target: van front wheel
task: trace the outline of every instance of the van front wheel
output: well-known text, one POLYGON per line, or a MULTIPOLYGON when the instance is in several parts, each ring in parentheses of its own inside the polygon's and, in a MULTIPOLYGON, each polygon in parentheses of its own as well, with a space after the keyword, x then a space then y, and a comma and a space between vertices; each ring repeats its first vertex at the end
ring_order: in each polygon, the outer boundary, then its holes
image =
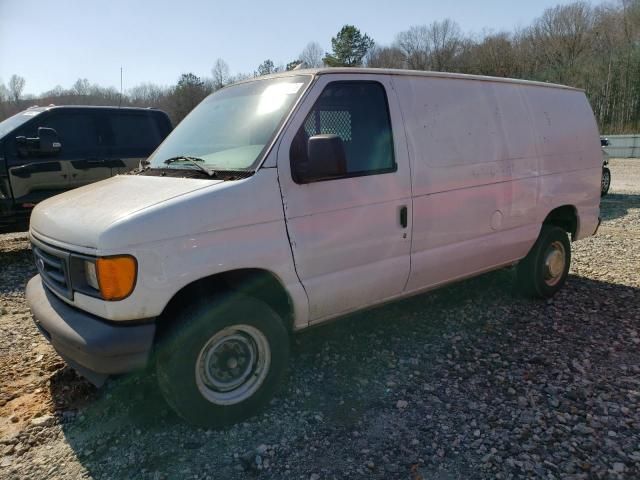
POLYGON ((571 248, 567 233, 560 227, 549 225, 543 225, 539 237, 530 252, 517 266, 517 283, 522 293, 529 297, 548 298, 554 295, 564 284, 568 275, 571 257, 571 248))
POLYGON ((269 402, 286 372, 289 352, 288 332, 279 316, 263 302, 250 297, 231 294, 210 303, 185 311, 172 327, 163 333, 157 349, 156 368, 159 386, 167 402, 177 414, 190 423, 206 427, 220 427, 235 423, 255 413, 269 402))

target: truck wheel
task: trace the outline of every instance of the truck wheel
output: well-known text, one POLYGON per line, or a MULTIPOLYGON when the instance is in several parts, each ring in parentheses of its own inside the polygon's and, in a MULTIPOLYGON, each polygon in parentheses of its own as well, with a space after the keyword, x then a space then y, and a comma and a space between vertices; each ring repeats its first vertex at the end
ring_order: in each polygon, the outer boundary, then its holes
POLYGON ((554 295, 564 284, 568 275, 571 257, 571 248, 567 233, 560 227, 549 225, 543 225, 539 237, 529 253, 517 266, 517 282, 522 293, 529 297, 548 298, 554 295))
POLYGON ((285 375, 288 363, 289 349, 288 333, 281 318, 266 304, 254 298, 235 294, 231 294, 184 311, 163 334, 157 348, 156 367, 159 386, 166 401, 179 416, 192 424, 208 427, 219 427, 235 423, 254 414, 268 403, 285 375))
POLYGON ((606 167, 604 167, 602 172, 601 187, 601 196, 605 196, 608 192, 610 187, 611 180, 611 176, 610 169, 606 167))

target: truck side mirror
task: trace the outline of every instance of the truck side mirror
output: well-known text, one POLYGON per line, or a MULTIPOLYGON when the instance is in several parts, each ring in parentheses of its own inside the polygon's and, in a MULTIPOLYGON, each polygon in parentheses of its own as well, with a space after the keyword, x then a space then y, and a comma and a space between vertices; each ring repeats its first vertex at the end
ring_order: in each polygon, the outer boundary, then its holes
POLYGON ((38 127, 38 137, 34 137, 16 136, 16 146, 20 157, 37 156, 56 155, 61 150, 61 144, 59 140, 58 135, 55 129, 44 127, 38 127))
POLYGON ((323 134, 310 137, 307 142, 307 157, 305 162, 296 162, 294 175, 295 179, 298 183, 308 183, 343 176, 347 173, 346 164, 346 156, 343 141, 338 135, 330 134, 323 134))
POLYGON ((38 127, 38 136, 37 153, 43 155, 54 155, 60 152, 61 146, 58 135, 55 129, 51 128, 43 127, 38 127))

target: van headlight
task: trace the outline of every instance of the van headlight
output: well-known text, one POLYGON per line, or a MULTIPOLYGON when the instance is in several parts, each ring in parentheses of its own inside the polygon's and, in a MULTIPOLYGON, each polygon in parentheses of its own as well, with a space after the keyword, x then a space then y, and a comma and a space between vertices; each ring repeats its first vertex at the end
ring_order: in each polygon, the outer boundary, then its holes
POLYGON ((98 282, 95 262, 91 261, 85 260, 84 265, 85 280, 87 284, 96 290, 100 290, 99 284, 98 282))
POLYGON ((72 256, 72 263, 80 268, 72 268, 72 285, 74 290, 91 296, 95 296, 110 301, 122 300, 130 295, 135 287, 137 275, 137 262, 134 256, 122 255, 94 258, 84 257, 80 258, 72 256))

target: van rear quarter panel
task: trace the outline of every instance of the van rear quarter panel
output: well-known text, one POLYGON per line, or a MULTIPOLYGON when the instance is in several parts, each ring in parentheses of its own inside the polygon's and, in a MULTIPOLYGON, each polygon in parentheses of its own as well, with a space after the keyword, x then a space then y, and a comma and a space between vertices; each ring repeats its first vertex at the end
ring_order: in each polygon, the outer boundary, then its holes
POLYGON ((542 221, 551 210, 561 205, 572 205, 576 207, 578 218, 578 229, 576 240, 591 235, 597 226, 600 200, 600 186, 602 171, 602 157, 597 124, 585 94, 580 91, 538 87, 527 87, 525 94, 531 113, 532 122, 536 132, 539 151, 539 171, 538 220, 542 221))
POLYGON ((583 211, 592 217, 593 200, 598 191, 593 171, 598 134, 590 108, 583 93, 575 90, 504 82, 456 78, 396 76, 394 83, 403 113, 412 168, 413 218, 412 270, 407 291, 419 290, 511 263, 524 257, 534 243, 543 220, 550 210, 563 204, 584 205, 583 211))

